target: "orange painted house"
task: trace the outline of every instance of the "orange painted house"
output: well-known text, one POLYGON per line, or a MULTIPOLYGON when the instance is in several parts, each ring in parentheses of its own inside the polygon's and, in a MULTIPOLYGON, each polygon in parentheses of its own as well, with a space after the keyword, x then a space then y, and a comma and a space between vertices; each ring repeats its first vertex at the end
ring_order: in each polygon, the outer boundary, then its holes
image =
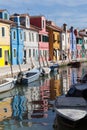
POLYGON ((61 35, 62 29, 54 24, 52 21, 47 21, 46 27, 49 35, 49 59, 52 60, 56 61, 60 60, 60 56, 61 46, 61 35))

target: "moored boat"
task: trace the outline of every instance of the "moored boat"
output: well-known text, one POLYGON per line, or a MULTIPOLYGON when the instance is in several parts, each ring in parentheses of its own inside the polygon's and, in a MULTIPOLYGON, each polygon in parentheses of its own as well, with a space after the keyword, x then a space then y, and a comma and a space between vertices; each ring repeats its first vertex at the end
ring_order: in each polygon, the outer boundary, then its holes
POLYGON ((72 85, 66 95, 57 97, 55 101, 55 105, 54 106, 58 119, 61 119, 64 123, 72 126, 76 126, 84 123, 87 121, 87 83, 80 83, 72 85))
POLYGON ((40 75, 40 73, 39 69, 35 68, 32 69, 25 72, 20 72, 18 75, 17 82, 23 84, 28 84, 38 79, 40 75))
POLYGON ((15 87, 16 81, 18 79, 14 78, 6 78, 0 82, 0 93, 11 90, 11 89, 15 87))
POLYGON ((76 126, 83 122, 83 120, 87 120, 87 103, 85 99, 81 97, 67 97, 61 96, 57 98, 55 104, 55 109, 58 119, 60 118, 64 123, 77 127, 76 126))

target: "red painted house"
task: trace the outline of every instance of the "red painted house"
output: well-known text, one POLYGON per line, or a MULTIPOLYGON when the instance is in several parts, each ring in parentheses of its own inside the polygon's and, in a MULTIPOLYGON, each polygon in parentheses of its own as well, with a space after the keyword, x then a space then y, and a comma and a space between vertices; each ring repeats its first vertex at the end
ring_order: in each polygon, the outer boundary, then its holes
POLYGON ((30 24, 35 26, 39 28, 39 40, 38 47, 40 60, 42 55, 43 59, 45 58, 45 55, 48 60, 49 54, 49 47, 48 36, 48 32, 46 30, 46 18, 43 16, 30 16, 30 24))

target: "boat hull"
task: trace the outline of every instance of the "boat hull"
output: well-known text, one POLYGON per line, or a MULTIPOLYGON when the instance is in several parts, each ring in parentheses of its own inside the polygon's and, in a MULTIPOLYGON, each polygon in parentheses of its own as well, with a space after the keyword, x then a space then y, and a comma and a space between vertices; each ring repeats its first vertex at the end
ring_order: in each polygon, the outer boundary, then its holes
POLYGON ((76 127, 83 126, 87 125, 87 116, 86 116, 83 118, 79 120, 75 121, 70 120, 65 117, 62 116, 58 114, 57 113, 56 118, 58 124, 59 122, 63 124, 64 125, 71 127, 76 127))
POLYGON ((84 119, 85 120, 87 121, 87 103, 85 99, 81 97, 72 97, 60 96, 56 99, 55 103, 55 107, 54 107, 56 112, 57 118, 61 119, 64 123, 72 126, 76 126, 80 124, 78 123, 83 123, 84 119))
MULTIPOLYGON (((33 72, 32 76, 27 77, 23 77, 22 80, 23 85, 24 84, 28 84, 34 81, 38 80, 40 75, 37 73, 34 74, 33 72)), ((30 74, 30 73, 29 72, 29 74, 30 74)))
POLYGON ((6 80, 6 82, 0 85, 0 93, 8 91, 14 88, 16 81, 17 80, 15 80, 12 78, 13 79, 9 78, 4 79, 6 80))

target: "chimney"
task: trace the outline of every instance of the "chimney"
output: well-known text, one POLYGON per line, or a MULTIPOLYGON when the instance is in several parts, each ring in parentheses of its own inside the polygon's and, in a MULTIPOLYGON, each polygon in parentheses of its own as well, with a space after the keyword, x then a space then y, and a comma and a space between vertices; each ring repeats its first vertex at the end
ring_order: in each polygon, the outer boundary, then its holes
POLYGON ((63 29, 66 33, 67 29, 67 24, 64 23, 63 25, 63 29))
POLYGON ((73 32, 73 26, 71 26, 70 31, 73 32))

